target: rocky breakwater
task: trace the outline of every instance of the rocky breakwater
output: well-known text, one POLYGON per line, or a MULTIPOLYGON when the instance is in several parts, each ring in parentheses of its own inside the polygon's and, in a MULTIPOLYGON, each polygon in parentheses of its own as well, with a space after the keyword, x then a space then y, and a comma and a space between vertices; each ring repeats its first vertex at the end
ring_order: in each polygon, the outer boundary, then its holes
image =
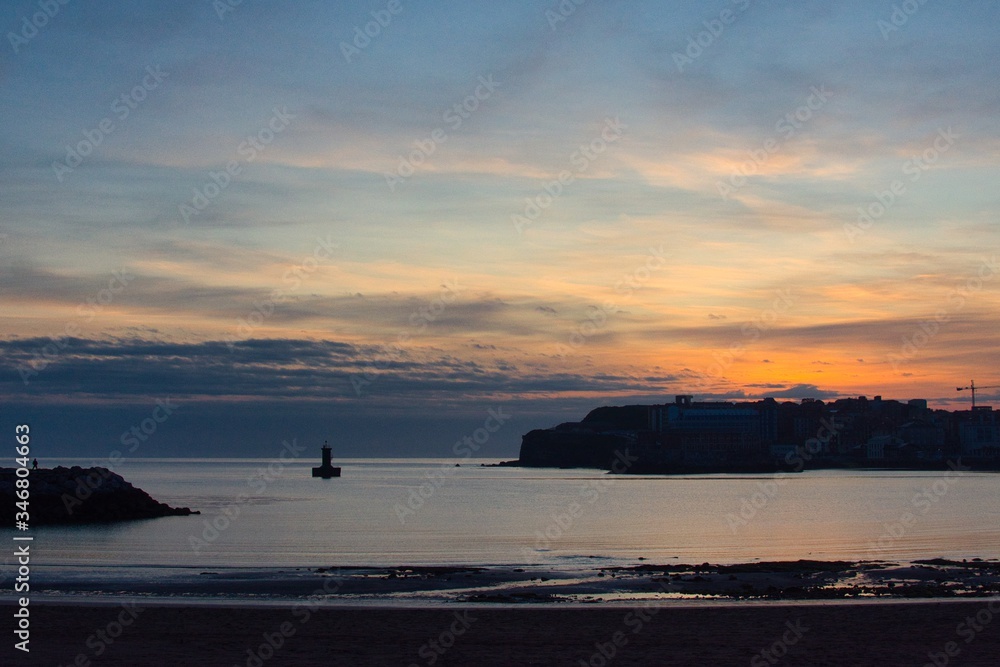
POLYGON ((117 474, 104 467, 83 468, 76 466, 69 468, 61 467, 34 470, 25 478, 16 477, 14 468, 0 468, 0 525, 13 526, 16 513, 23 510, 15 504, 25 502, 17 497, 15 480, 27 479, 29 494, 27 507, 31 525, 101 523, 173 516, 183 516, 200 513, 186 508, 175 508, 155 500, 144 491, 137 488, 117 474))

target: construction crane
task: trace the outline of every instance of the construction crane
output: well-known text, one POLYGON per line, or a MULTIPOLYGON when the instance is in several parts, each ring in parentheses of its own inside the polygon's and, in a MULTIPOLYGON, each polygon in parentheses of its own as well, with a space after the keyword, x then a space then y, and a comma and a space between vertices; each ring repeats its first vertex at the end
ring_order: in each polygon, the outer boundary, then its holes
POLYGON ((972 403, 972 407, 974 410, 976 405, 975 400, 975 395, 976 389, 995 389, 1000 388, 1000 386, 983 386, 977 387, 974 383, 974 381, 970 381, 970 385, 965 387, 957 387, 955 391, 971 390, 972 403))

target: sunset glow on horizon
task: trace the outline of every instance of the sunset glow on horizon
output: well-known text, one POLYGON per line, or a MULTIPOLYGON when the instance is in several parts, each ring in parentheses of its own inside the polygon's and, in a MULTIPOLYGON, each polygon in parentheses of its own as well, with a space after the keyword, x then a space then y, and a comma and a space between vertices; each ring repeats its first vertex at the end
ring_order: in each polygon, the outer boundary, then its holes
MULTIPOLYGON (((388 5, 384 2, 240 4, 220 13, 209 2, 137 3, 134 9, 68 4, 30 39, 20 36, 21 20, 37 7, 15 2, 3 14, 6 52, 0 67, 5 123, 0 132, 0 235, 5 403, 25 406, 94 403, 140 411, 161 395, 217 406, 214 437, 226 429, 227 405, 254 404, 262 420, 295 402, 328 406, 309 433, 344 420, 403 414, 384 432, 372 425, 371 442, 425 437, 417 421, 448 412, 468 419, 498 402, 518 406, 522 416, 504 442, 597 405, 669 400, 675 393, 720 399, 874 396, 927 399, 932 407, 962 409, 970 398, 955 387, 999 385, 1000 268, 996 217, 1000 168, 1000 68, 994 3, 926 4, 895 26, 892 3, 848 2, 825 6, 722 0, 712 3, 584 3, 565 16, 555 3, 388 5)), ((86 430, 90 444, 117 439, 117 425, 86 430)), ((427 432, 422 451, 434 451, 448 436, 427 432)), ((981 402, 1000 401, 1000 390, 983 389, 981 402)))

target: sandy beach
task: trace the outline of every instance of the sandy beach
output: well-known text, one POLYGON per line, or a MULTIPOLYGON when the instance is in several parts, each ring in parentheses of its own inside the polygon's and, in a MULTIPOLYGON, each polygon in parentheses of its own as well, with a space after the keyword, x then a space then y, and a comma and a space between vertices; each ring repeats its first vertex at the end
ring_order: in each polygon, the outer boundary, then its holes
POLYGON ((80 605, 42 604, 33 607, 31 654, 15 654, 7 643, 3 664, 44 665, 550 665, 914 665, 935 664, 995 665, 1000 643, 1000 601, 992 598, 964 601, 812 603, 728 603, 701 607, 667 603, 631 606, 602 605, 498 607, 467 605, 436 609, 185 606, 80 605))
POLYGON ((218 665, 248 667, 271 665, 590 665, 894 665, 994 665, 1000 644, 1000 562, 989 560, 950 561, 935 559, 909 563, 825 561, 756 562, 732 565, 644 564, 627 567, 555 568, 418 566, 196 571, 150 581, 142 571, 113 583, 55 579, 56 572, 45 572, 47 592, 31 598, 31 654, 15 651, 9 642, 0 665, 218 665))

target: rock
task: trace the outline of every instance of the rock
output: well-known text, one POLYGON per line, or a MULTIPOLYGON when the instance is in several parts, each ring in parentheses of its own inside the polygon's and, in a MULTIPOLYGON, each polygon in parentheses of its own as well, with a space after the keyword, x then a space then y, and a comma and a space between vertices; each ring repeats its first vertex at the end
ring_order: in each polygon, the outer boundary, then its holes
MULTIPOLYGON (((27 478, 29 494, 28 503, 29 525, 102 523, 172 516, 183 516, 200 513, 187 508, 174 508, 155 500, 147 494, 108 469, 101 467, 83 468, 76 466, 69 468, 61 467, 32 470, 27 478)), ((14 526, 15 513, 21 511, 15 504, 21 499, 16 497, 16 474, 14 468, 0 468, 0 525, 14 526)))

